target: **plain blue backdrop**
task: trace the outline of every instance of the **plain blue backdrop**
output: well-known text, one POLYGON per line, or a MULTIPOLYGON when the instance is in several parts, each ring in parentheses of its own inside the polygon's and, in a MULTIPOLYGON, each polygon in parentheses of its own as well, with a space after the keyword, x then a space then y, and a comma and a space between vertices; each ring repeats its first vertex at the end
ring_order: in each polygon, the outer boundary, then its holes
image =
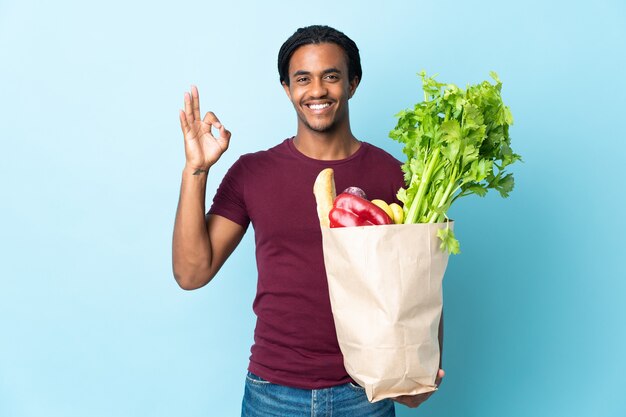
POLYGON ((461 200, 452 208, 463 253, 451 259, 444 283, 446 328, 443 364, 447 374, 439 392, 416 411, 398 405, 398 415, 464 417, 581 416, 626 416, 626 282, 624 157, 626 8, 624 1, 419 1, 300 3, 271 1, 171 2, 0 0, 0 260, 0 417, 238 416, 254 323, 251 309, 256 280, 252 228, 211 285, 189 293, 178 288, 171 274, 171 236, 184 156, 177 112, 191 83, 199 85, 202 111, 214 110, 233 134, 231 147, 211 173, 207 192, 209 200, 226 170, 240 154, 268 148, 296 132, 296 116, 279 83, 275 63, 279 46, 300 26, 326 23, 347 33, 360 47, 365 76, 350 106, 354 134, 402 158, 399 145, 387 138, 397 112, 422 100, 417 72, 439 73, 438 80, 463 85, 483 81, 494 69, 504 82, 503 97, 513 111, 512 146, 526 161, 513 167, 517 185, 509 200, 492 195, 461 200))

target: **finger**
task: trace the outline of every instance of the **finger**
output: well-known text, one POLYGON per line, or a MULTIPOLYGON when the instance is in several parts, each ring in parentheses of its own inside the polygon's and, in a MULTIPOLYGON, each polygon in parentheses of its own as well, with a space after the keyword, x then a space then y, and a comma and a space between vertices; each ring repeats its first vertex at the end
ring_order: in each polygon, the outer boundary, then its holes
POLYGON ((192 107, 193 111, 194 118, 195 120, 199 120, 201 119, 200 110, 199 99, 199 95, 197 87, 194 85, 192 85, 191 94, 192 107))
POLYGON ((229 131, 222 125, 220 129, 219 130, 219 137, 217 138, 217 142, 218 142, 223 152, 227 150, 229 147, 230 140, 231 136, 231 132, 229 131))
POLYGON ((186 136, 190 129, 185 113, 183 110, 179 110, 179 117, 182 131, 184 136, 186 136))
POLYGON ((212 112, 207 112, 203 120, 205 123, 210 124, 214 126, 219 129, 223 128, 219 120, 216 115, 212 112))
POLYGON ((226 141, 229 141, 231 137, 231 132, 228 130, 222 125, 221 124, 219 129, 220 135, 219 133, 220 138, 226 141))
POLYGON ((190 94, 187 92, 185 92, 184 100, 185 112, 186 118, 189 125, 191 125, 192 124, 194 120, 192 107, 191 98, 190 94))
POLYGON ((439 369, 436 379, 435 383, 437 387, 441 384, 442 380, 445 375, 445 371, 443 369, 439 369))

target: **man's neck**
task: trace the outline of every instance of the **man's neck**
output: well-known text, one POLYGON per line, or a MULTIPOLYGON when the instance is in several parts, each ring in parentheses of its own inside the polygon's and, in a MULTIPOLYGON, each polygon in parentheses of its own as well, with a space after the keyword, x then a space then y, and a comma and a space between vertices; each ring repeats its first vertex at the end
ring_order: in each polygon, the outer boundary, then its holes
POLYGON ((353 136, 349 128, 347 131, 327 132, 315 132, 308 130, 305 132, 299 131, 294 138, 293 143, 297 150, 308 157, 319 160, 341 160, 349 157, 359 149, 360 143, 357 138, 353 136))

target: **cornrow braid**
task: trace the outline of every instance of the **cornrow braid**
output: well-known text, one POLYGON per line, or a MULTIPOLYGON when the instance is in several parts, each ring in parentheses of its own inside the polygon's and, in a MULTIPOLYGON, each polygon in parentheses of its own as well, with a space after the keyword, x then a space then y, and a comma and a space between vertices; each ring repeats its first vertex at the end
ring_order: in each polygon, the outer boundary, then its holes
POLYGON ((344 51, 347 58, 349 79, 352 80, 356 77, 361 81, 362 73, 359 51, 355 42, 348 37, 343 33, 331 27, 323 25, 313 25, 306 27, 300 28, 289 38, 284 43, 279 50, 278 59, 278 70, 281 84, 283 82, 289 85, 289 77, 288 73, 290 60, 295 50, 302 46, 310 44, 333 43, 341 47, 344 51))

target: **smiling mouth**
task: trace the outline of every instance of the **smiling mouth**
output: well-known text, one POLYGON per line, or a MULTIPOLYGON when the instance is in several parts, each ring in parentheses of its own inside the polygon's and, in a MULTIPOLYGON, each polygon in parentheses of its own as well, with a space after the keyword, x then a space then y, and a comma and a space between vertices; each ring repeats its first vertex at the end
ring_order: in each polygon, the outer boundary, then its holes
POLYGON ((329 107, 330 107, 331 103, 314 103, 312 104, 306 104, 306 107, 312 110, 317 111, 325 109, 329 107))

